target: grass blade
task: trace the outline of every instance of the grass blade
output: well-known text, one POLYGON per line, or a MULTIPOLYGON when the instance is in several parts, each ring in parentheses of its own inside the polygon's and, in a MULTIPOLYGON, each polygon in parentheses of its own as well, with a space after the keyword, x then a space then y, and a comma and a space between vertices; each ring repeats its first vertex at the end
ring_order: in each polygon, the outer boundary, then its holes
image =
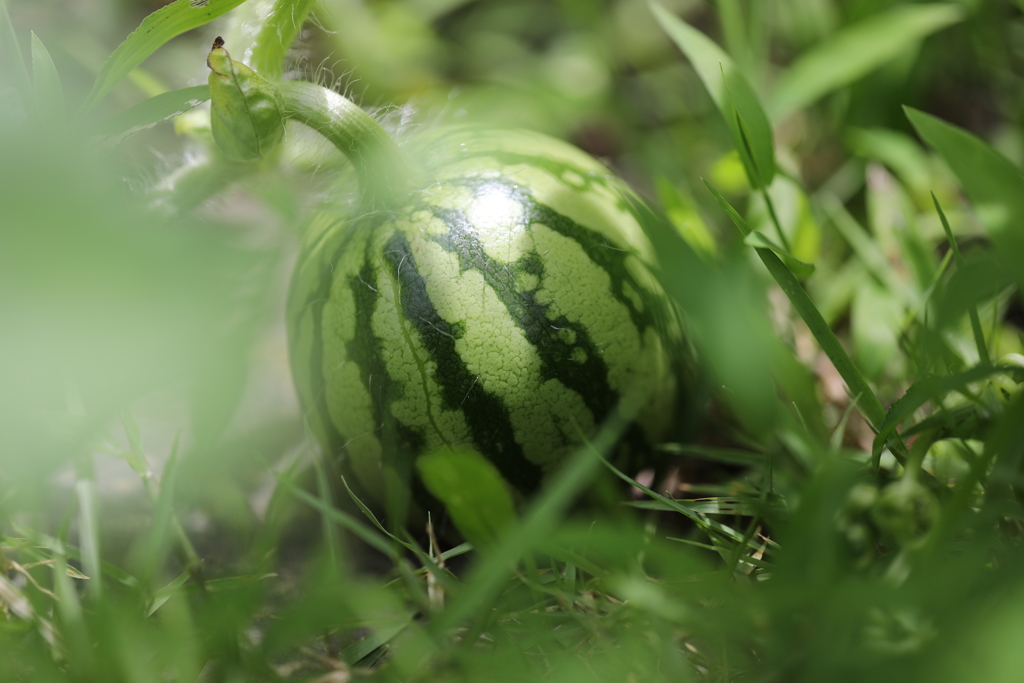
POLYGON ((137 29, 128 36, 109 57, 103 65, 92 88, 86 97, 79 112, 79 117, 84 116, 122 79, 168 41, 184 32, 206 24, 241 4, 245 0, 176 0, 146 17, 137 29))
MULTIPOLYGON (((876 431, 880 428, 885 418, 885 412, 877 397, 824 320, 812 301, 793 274, 776 254, 766 248, 756 248, 757 253, 775 281, 786 295, 836 369, 844 380, 853 395, 858 397, 858 408, 876 431)), ((753 231, 739 213, 705 180, 705 184, 745 237, 753 231)))
POLYGON ((661 27, 690 60, 729 128, 734 146, 740 155, 752 187, 756 189, 770 185, 775 173, 773 138, 771 126, 754 90, 730 58, 715 42, 652 1, 649 6, 661 27))
POLYGON ((78 500, 80 517, 79 522, 80 547, 83 567, 86 574, 90 579, 87 585, 89 595, 94 599, 102 598, 102 574, 100 558, 100 535, 95 481, 88 477, 83 477, 76 482, 75 489, 78 500))
POLYGON ((713 538, 716 533, 735 542, 743 542, 744 536, 731 527, 711 519, 706 516, 704 512, 694 510, 690 501, 677 500, 660 494, 641 484, 619 470, 605 460, 601 461, 609 471, 624 482, 640 490, 659 505, 656 509, 673 511, 681 514, 697 524, 703 531, 713 538))
POLYGON ((0 574, 0 604, 2 604, 7 615, 7 621, 10 622, 12 616, 34 625, 55 656, 60 657, 65 655, 59 634, 50 621, 36 610, 32 603, 20 588, 6 576, 6 572, 0 574))
MULTIPOLYGON (((977 306, 972 303, 968 311, 977 348, 980 362, 984 365, 989 365, 991 362, 977 310, 977 306)), ((963 268, 965 262, 947 219, 934 193, 932 193, 932 199, 958 267, 963 268)))
POLYGON ((767 462, 767 456, 760 452, 686 444, 664 444, 659 447, 660 451, 676 455, 701 458, 710 462, 715 462, 753 467, 764 466, 767 462))
POLYGON ((921 5, 901 5, 867 18, 842 30, 825 42, 803 55, 787 69, 780 79, 769 107, 772 119, 777 121, 794 111, 809 105, 825 95, 851 83, 896 57, 927 36, 961 20, 964 14, 961 8, 952 4, 925 4, 921 5))
POLYGON ((297 499, 323 514, 326 519, 346 529, 375 549, 390 558, 397 558, 397 552, 394 547, 356 519, 317 497, 304 490, 288 479, 278 476, 279 483, 297 499))
POLYGON ((729 53, 744 70, 750 73, 750 69, 754 66, 752 53, 744 16, 744 8, 739 0, 716 0, 721 23, 726 45, 729 53))
POLYGON ((768 249, 776 253, 799 279, 805 279, 811 276, 815 270, 815 266, 799 260, 787 251, 778 245, 760 231, 754 230, 744 237, 744 243, 755 248, 763 248, 768 249))

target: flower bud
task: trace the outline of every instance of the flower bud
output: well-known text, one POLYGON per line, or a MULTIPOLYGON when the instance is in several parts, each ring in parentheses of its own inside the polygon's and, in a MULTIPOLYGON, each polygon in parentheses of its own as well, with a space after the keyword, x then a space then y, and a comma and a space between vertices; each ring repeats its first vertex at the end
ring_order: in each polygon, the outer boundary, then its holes
POLYGON ((229 159, 236 161, 252 161, 264 158, 283 137, 284 129, 283 101, 278 88, 244 64, 233 60, 223 46, 224 40, 218 35, 206 62, 211 70, 209 81, 211 96, 211 127, 214 140, 229 159))

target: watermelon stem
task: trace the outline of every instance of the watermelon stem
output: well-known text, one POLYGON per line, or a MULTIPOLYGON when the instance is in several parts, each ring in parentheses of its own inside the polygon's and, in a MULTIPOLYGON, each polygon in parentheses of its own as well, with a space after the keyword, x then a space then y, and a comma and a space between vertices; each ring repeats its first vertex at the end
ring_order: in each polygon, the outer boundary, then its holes
POLYGON ((317 131, 338 148, 352 163, 359 177, 364 201, 375 206, 386 205, 403 197, 414 174, 413 166, 392 137, 383 126, 350 100, 327 88, 310 82, 290 81, 278 84, 284 103, 284 115, 317 131))

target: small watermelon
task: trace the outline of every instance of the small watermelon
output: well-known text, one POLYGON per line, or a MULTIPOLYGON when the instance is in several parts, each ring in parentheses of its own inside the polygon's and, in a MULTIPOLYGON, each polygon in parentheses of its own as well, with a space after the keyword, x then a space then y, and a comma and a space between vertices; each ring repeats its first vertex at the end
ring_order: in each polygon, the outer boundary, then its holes
POLYGON ((683 340, 676 310, 650 271, 656 256, 641 224, 649 211, 621 181, 593 158, 569 144, 533 132, 462 130, 435 134, 417 147, 429 179, 388 210, 361 212, 344 203, 319 215, 312 223, 295 270, 288 306, 289 345, 297 390, 310 428, 366 494, 382 503, 386 468, 411 474, 416 457, 439 447, 469 447, 488 458, 513 488, 526 495, 607 418, 624 396, 641 397, 644 405, 624 438, 638 451, 666 436, 679 408, 683 340))

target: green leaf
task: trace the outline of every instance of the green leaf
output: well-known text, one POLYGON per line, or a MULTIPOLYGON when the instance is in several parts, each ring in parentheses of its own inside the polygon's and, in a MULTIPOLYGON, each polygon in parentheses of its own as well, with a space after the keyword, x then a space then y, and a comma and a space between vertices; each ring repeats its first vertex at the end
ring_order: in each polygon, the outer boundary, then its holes
POLYGON ((65 104, 62 85, 58 73, 50 55, 43 43, 33 31, 31 37, 31 48, 34 96, 39 113, 45 125, 60 130, 66 125, 66 117, 65 104))
POLYGON ((107 119, 97 126, 96 133, 100 136, 99 143, 103 146, 114 146, 136 133, 156 125, 168 119, 186 112, 210 98, 209 85, 184 88, 163 93, 147 99, 107 119))
POLYGON ((785 71, 778 83, 769 107, 772 119, 777 121, 792 112, 810 104, 827 94, 851 83, 896 57, 928 35, 963 19, 963 11, 959 6, 951 4, 923 4, 919 5, 901 5, 867 18, 843 29, 826 41, 803 55, 785 71))
POLYGON ((772 128, 754 90, 726 53, 713 41, 666 10, 655 2, 648 4, 662 28, 690 60, 729 128, 734 146, 740 155, 752 187, 756 189, 770 184, 775 174, 775 166, 772 128))
POLYGON ((811 275, 815 271, 815 266, 799 260, 794 257, 774 242, 760 231, 755 230, 744 236, 744 243, 755 248, 764 248, 769 249, 779 255, 796 277, 800 279, 805 279, 811 275))
POLYGON ((176 0, 146 17, 138 28, 111 54, 102 67, 93 86, 82 105, 79 116, 87 113, 123 78, 164 44, 182 33, 206 24, 241 4, 245 0, 176 0))
POLYGON ((726 46, 728 51, 740 66, 746 70, 752 65, 753 57, 751 50, 751 42, 748 36, 743 8, 740 0, 716 0, 718 11, 726 46))
POLYGON ((495 466, 478 452, 470 450, 449 450, 445 449, 424 455, 417 459, 416 465, 422 479, 429 492, 444 504, 454 523, 465 538, 478 547, 491 545, 516 521, 515 506, 507 484, 495 466))
POLYGON ((958 178, 972 202, 979 219, 995 244, 997 253, 1011 271, 1016 273, 1018 284, 1024 284, 1024 180, 1019 169, 1009 160, 980 139, 961 129, 932 116, 906 106, 905 113, 922 138, 939 152, 958 178))

